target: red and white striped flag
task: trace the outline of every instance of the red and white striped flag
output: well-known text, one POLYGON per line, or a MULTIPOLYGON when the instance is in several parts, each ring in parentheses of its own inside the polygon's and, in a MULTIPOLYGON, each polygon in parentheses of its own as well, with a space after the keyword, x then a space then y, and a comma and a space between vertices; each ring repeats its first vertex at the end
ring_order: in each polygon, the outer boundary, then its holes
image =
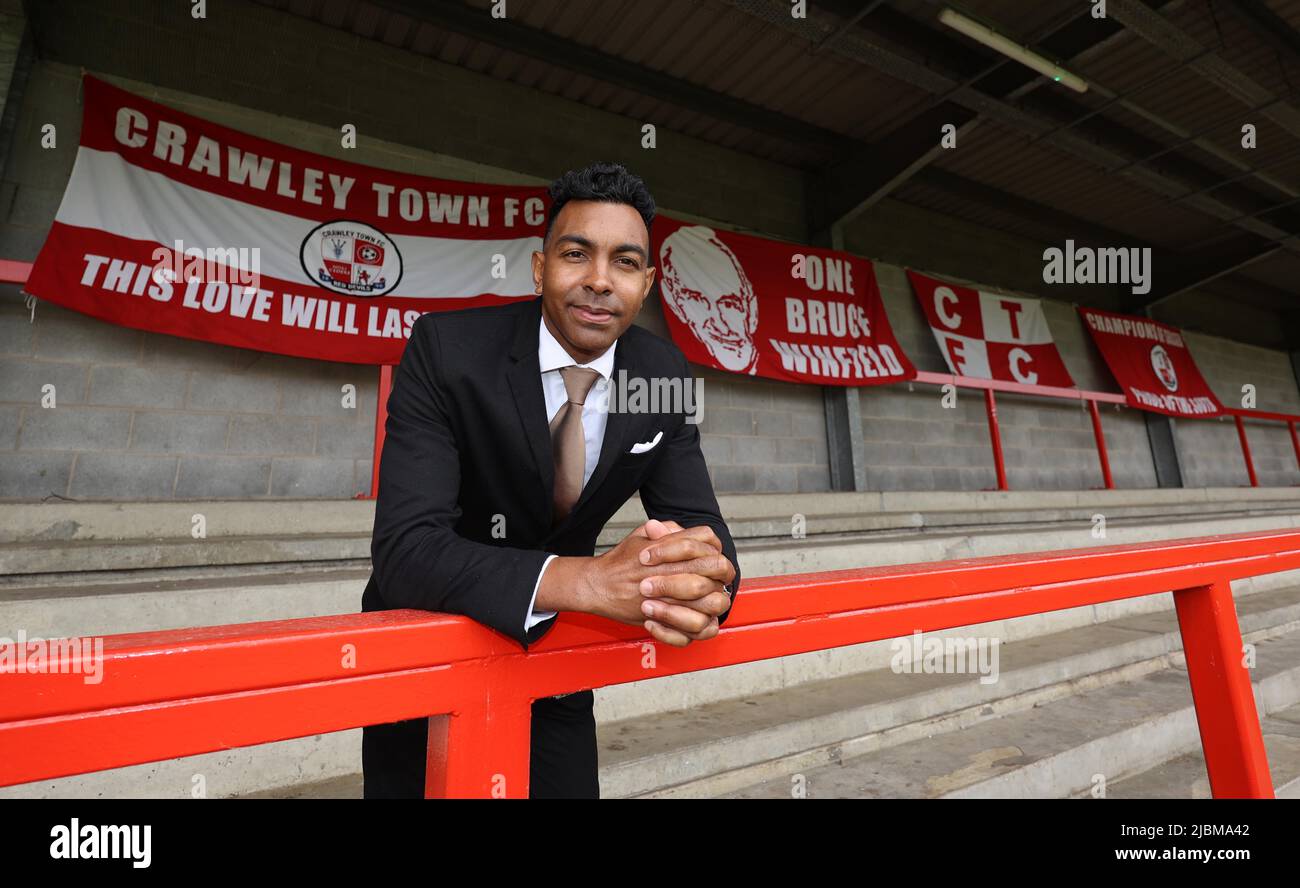
POLYGON ((977 290, 923 275, 909 269, 907 275, 951 372, 956 375, 1056 387, 1073 387, 1074 383, 1056 348, 1039 300, 977 290))
POLYGON ((202 120, 87 76, 84 80, 84 116, 76 162, 55 221, 28 280, 27 292, 55 303, 124 326, 298 356, 363 363, 396 363, 418 314, 534 297, 530 253, 541 248, 547 209, 546 188, 457 182, 389 171, 311 153, 202 120))

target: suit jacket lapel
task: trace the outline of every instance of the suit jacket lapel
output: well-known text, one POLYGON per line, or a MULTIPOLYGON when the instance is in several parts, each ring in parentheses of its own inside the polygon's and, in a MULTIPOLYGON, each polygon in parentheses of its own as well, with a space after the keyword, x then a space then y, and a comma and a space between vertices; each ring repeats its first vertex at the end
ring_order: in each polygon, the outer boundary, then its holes
POLYGON ((532 301, 528 310, 520 311, 516 324, 510 356, 513 362, 507 373, 514 400, 536 467, 546 512, 545 528, 551 526, 553 510, 554 461, 544 394, 540 374, 538 328, 541 316, 541 296, 532 301))

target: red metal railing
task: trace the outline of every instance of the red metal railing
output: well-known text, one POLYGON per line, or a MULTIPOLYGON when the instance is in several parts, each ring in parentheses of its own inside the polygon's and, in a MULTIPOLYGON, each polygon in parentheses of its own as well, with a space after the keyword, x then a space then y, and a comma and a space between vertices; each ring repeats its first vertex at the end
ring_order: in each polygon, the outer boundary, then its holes
POLYGON ((1211 789, 1216 797, 1272 797, 1272 785, 1230 585, 1233 579, 1300 568, 1300 531, 1285 530, 1084 549, 750 579, 719 636, 681 649, 657 645, 649 659, 643 630, 584 614, 564 613, 553 630, 530 651, 466 618, 407 610, 106 637, 99 683, 85 683, 81 674, 0 674, 0 785, 10 785, 424 716, 430 717, 427 797, 527 797, 531 701, 546 696, 1010 618, 1173 591, 1211 789))
MULTIPOLYGON (((1098 404, 1109 403, 1123 405, 1127 403, 1125 396, 1120 394, 1007 382, 921 371, 913 381, 941 386, 946 384, 983 391, 984 395, 998 490, 1009 490, 1006 474, 996 410, 995 391, 1017 394, 1084 401, 1089 411, 1104 487, 1111 490, 1114 486, 1098 404)), ((1259 484, 1243 419, 1281 422, 1288 426, 1298 468, 1300 468, 1300 440, 1297 436, 1298 415, 1226 407, 1226 414, 1234 418, 1250 485, 1257 488, 1259 484)))
POLYGON ((1103 403, 1126 404, 1126 398, 1121 394, 1098 392, 1079 389, 1016 383, 924 371, 918 371, 915 382, 940 386, 946 385, 983 391, 989 432, 998 490, 1009 490, 998 419, 995 392, 999 391, 1013 394, 1038 396, 1085 402, 1088 406, 1105 489, 1114 489, 1107 448, 1097 405, 1103 403))

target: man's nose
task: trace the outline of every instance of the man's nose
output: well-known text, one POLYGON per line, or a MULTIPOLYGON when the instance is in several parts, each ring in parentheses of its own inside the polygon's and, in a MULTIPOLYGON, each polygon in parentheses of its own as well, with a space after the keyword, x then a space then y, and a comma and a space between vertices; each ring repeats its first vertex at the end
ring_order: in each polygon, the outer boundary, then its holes
POLYGON ((608 272, 610 264, 600 259, 595 259, 590 265, 588 276, 584 283, 587 288, 597 293, 608 293, 613 289, 608 272))

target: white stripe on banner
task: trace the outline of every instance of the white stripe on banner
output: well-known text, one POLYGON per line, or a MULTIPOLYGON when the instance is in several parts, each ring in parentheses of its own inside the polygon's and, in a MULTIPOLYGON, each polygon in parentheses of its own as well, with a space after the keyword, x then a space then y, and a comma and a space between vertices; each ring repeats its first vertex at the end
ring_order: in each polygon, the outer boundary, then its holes
POLYGON ((1032 345, 1053 345, 1054 342, 1039 300, 1013 297, 999 293, 978 291, 985 339, 990 342, 1032 345), (1019 308, 1014 319, 1014 334, 1012 310, 1005 307, 1008 303, 1019 308))
MULTIPOLYGON (((260 274, 314 285, 299 261, 302 242, 319 223, 204 191, 126 162, 121 156, 81 146, 56 219, 64 224, 95 229, 133 239, 154 242, 172 249, 175 240, 182 240, 185 248, 260 248, 260 274)), ((478 240, 403 236, 389 236, 402 255, 403 275, 396 291, 385 294, 391 297, 466 298, 488 293, 508 297, 534 296, 530 253, 543 247, 541 238, 532 236, 503 240, 478 240), (505 279, 491 278, 493 255, 503 255, 505 279)))

